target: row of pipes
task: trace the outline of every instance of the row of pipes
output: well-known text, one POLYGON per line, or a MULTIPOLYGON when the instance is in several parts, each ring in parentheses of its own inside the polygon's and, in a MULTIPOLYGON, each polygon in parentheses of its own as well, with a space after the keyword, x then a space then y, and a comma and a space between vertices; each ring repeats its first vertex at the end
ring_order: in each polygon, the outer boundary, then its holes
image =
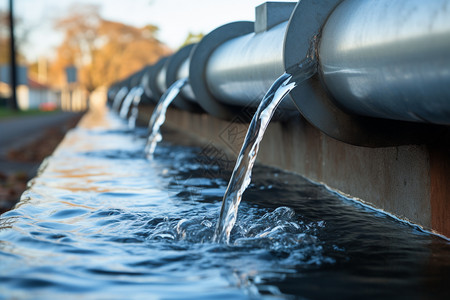
POLYGON ((108 91, 108 100, 117 106, 121 104, 132 89, 140 88, 142 101, 156 103, 169 86, 179 79, 188 77, 188 83, 173 102, 174 107, 192 112, 207 113, 222 119, 231 120, 257 107, 262 97, 276 79, 285 72, 289 72, 312 55, 317 61, 317 73, 292 91, 279 109, 285 111, 285 117, 298 110, 305 119, 327 135, 344 142, 356 145, 374 147, 423 142, 442 137, 450 124, 450 0, 302 0, 297 3, 291 2, 267 2, 257 7, 255 22, 242 21, 225 24, 206 35, 199 43, 189 45, 111 86, 108 91))

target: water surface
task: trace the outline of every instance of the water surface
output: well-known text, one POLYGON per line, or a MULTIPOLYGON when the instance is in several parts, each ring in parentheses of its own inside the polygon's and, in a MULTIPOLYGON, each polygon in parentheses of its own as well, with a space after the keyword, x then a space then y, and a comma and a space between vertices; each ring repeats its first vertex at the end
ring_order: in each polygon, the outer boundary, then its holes
POLYGON ((146 159, 144 151, 146 140, 127 128, 126 123, 108 115, 102 126, 92 129, 78 128, 70 132, 62 145, 42 166, 39 176, 32 181, 17 207, 0 217, 0 299, 202 299, 291 298, 308 299, 375 299, 386 298, 407 299, 448 299, 450 288, 450 244, 444 240, 335 194, 298 176, 262 166, 255 167, 251 184, 243 196, 235 226, 231 233, 229 246, 211 242, 231 170, 225 170, 213 159, 201 156, 203 148, 173 144, 169 140, 180 140, 179 136, 168 137, 156 149, 152 162, 146 159))

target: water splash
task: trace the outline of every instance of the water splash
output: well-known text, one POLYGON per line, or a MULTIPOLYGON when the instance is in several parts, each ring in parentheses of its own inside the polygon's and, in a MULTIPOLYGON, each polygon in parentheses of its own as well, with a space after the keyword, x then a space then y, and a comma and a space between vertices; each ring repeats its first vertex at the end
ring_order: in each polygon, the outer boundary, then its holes
POLYGON ((128 126, 130 129, 134 129, 136 126, 136 122, 138 115, 139 111, 138 107, 142 98, 143 92, 144 94, 144 90, 142 87, 138 87, 138 89, 136 92, 132 102, 132 107, 130 116, 128 120, 128 126))
POLYGON ((360 204, 343 198, 296 175, 256 165, 247 196, 255 201, 243 201, 232 235, 233 245, 212 243, 220 202, 228 182, 225 174, 216 169, 214 163, 199 156, 199 148, 179 146, 182 133, 170 137, 175 144, 168 143, 158 149, 158 163, 146 164, 141 150, 145 140, 126 133, 123 122, 114 114, 107 113, 101 116, 93 115, 84 116, 96 119, 70 132, 59 147, 40 169, 40 175, 32 181, 15 209, 0 216, 0 299, 146 299, 150 298, 209 299, 289 299, 294 298, 331 299, 335 298, 396 299, 400 295, 409 299, 449 299, 450 243, 360 204), (291 208, 281 207, 287 200, 291 208))
POLYGON ((131 89, 123 101, 122 105, 120 109, 119 116, 122 118, 126 118, 128 114, 130 106, 133 101, 134 97, 135 99, 136 92, 138 89, 138 87, 132 87, 131 89))
POLYGON ((264 135, 264 133, 277 107, 289 92, 302 82, 313 76, 317 70, 317 61, 313 58, 309 58, 299 65, 295 71, 291 74, 285 73, 278 78, 272 85, 265 95, 258 108, 251 122, 226 191, 223 199, 222 206, 219 218, 213 240, 220 243, 228 243, 230 238, 231 231, 236 221, 237 214, 242 195, 250 183, 252 169, 256 159, 260 143, 264 135))
POLYGON ((161 97, 150 119, 149 126, 149 130, 151 127, 151 132, 148 138, 147 143, 145 148, 145 152, 148 159, 152 158, 156 147, 157 143, 161 141, 162 137, 160 133, 160 128, 164 122, 166 117, 166 111, 171 102, 175 99, 180 92, 183 87, 187 84, 189 78, 182 78, 173 83, 166 91, 161 97))
POLYGON ((118 112, 121 102, 126 95, 128 91, 129 90, 125 87, 121 87, 115 96, 113 102, 112 106, 112 110, 118 112))

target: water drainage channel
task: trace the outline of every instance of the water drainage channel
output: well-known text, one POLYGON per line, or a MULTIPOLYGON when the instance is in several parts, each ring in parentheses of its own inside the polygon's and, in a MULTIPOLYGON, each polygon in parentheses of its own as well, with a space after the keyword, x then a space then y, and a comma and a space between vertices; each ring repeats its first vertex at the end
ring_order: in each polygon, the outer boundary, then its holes
POLYGON ((261 166, 257 166, 228 245, 211 242, 230 172, 202 155, 202 147, 190 147, 173 144, 169 140, 184 140, 178 136, 165 135, 167 142, 157 146, 153 160, 148 160, 143 152, 146 141, 145 130, 129 131, 126 123, 114 115, 106 115, 99 125, 90 128, 87 116, 78 128, 70 132, 55 153, 46 161, 15 209, 2 215, 0 221, 0 295, 5 298, 53 299, 57 298, 116 299, 181 298, 249 298, 269 296, 319 299, 362 297, 370 298, 403 297, 410 299, 443 299, 449 292, 450 244, 444 240, 339 196, 298 176, 261 166))
MULTIPOLYGON (((133 112, 127 126, 134 129, 137 107, 142 99, 162 96, 150 121, 153 130, 147 142, 128 129, 124 122, 111 115, 105 117, 103 128, 77 128, 48 162, 14 211, 3 214, 1 235, 6 266, 19 273, 2 274, 8 296, 23 297, 21 287, 32 287, 42 299, 60 295, 63 290, 86 294, 95 298, 136 298, 261 297, 266 296, 320 298, 380 297, 443 298, 449 293, 450 244, 446 241, 346 199, 339 198, 299 177, 268 169, 257 171, 250 189, 246 193, 248 199, 237 213, 242 194, 250 181, 251 170, 265 129, 279 103, 289 93, 302 114, 327 134, 343 141, 372 147, 405 142, 398 139, 405 121, 424 121, 444 125, 448 122, 445 86, 434 90, 434 104, 443 110, 415 110, 422 105, 415 102, 404 111, 402 101, 385 107, 384 93, 376 93, 356 114, 367 117, 379 117, 394 120, 400 129, 393 136, 362 125, 362 131, 348 129, 359 121, 347 112, 318 108, 313 114, 337 113, 334 126, 346 125, 337 135, 323 117, 310 119, 304 103, 312 100, 303 92, 319 72, 331 93, 336 86, 349 88, 333 93, 340 105, 348 100, 353 105, 361 100, 351 84, 362 72, 365 79, 393 76, 389 71, 374 72, 369 67, 378 60, 365 55, 364 49, 354 49, 364 63, 349 70, 340 63, 351 64, 330 32, 349 23, 367 22, 357 14, 347 15, 346 5, 360 5, 360 11, 371 10, 375 16, 369 23, 387 6, 396 11, 400 8, 381 0, 378 8, 365 2, 339 1, 324 1, 317 20, 324 20, 332 10, 319 40, 317 23, 307 30, 308 44, 300 57, 284 46, 284 63, 287 73, 281 76, 269 90, 256 111, 226 192, 226 179, 231 175, 208 157, 201 156, 202 149, 168 144, 156 148, 167 107, 173 102, 178 108, 205 111, 222 118, 229 118, 244 98, 257 98, 258 90, 247 87, 235 72, 243 69, 250 82, 256 78, 263 84, 280 70, 280 42, 266 48, 269 58, 263 69, 251 65, 265 60, 265 55, 246 59, 244 67, 239 57, 243 44, 250 49, 259 49, 285 32, 285 45, 290 43, 289 36, 298 34, 295 20, 316 5, 309 0, 298 3, 288 23, 285 18, 294 6, 282 4, 285 11, 272 25, 268 3, 258 9, 266 18, 255 22, 255 34, 245 35, 254 26, 248 22, 229 24, 210 33, 198 45, 185 47, 173 56, 135 74, 126 82, 112 87, 108 95, 112 107, 123 119, 133 112), (206 85, 198 81, 202 72, 206 72, 206 85), (220 218, 217 212, 224 194, 220 218)), ((447 56, 445 43, 435 47, 437 60, 447 56)), ((413 30, 406 35, 415 39, 423 40, 422 32, 413 30)), ((433 24, 445 31, 448 24, 437 19, 433 24)), ((409 100, 414 92, 403 86, 401 90, 409 100)), ((395 46, 404 46, 401 31, 395 46)), ((293 105, 283 101, 281 109, 290 109, 293 105)), ((339 38, 345 40, 352 37, 351 32, 339 38)), ((321 106, 327 102, 313 97, 321 106)), ((410 8, 419 4, 410 0, 410 8)), ((409 123, 406 129, 417 128, 409 123)))
MULTIPOLYGON (((397 204, 397 194, 406 192, 396 185, 377 188, 377 192, 388 193, 387 206, 382 199, 355 188, 359 180, 344 185, 335 179, 334 184, 396 214, 438 231, 448 236, 450 228, 449 215, 447 206, 446 193, 442 188, 430 186, 435 182, 442 186, 450 175, 433 166, 449 164, 448 153, 441 145, 447 145, 450 126, 450 84, 450 29, 449 0, 438 0, 428 4, 417 0, 393 2, 388 0, 377 1, 329 0, 320 1, 304 0, 297 3, 267 2, 257 7, 255 22, 235 22, 223 25, 210 32, 198 43, 187 46, 111 86, 108 92, 110 106, 124 117, 133 99, 140 98, 138 102, 155 104, 170 91, 174 84, 182 80, 187 82, 173 98, 169 97, 162 111, 169 105, 193 114, 202 113, 231 122, 249 122, 269 87, 282 73, 293 74, 307 59, 314 59, 317 68, 314 75, 300 83, 287 96, 288 100, 280 102, 280 110, 275 111, 275 119, 288 122, 296 118, 306 122, 324 135, 345 144, 373 148, 399 147, 409 145, 430 147, 417 153, 419 162, 430 167, 419 166, 424 174, 431 174, 417 180, 431 184, 421 184, 421 191, 431 190, 436 192, 416 197, 402 209, 405 204, 397 204), (141 91, 141 96, 133 97, 136 90, 141 91), (435 157, 440 161, 434 165, 435 157)), ((399 182, 415 181, 421 175, 416 171, 410 178, 400 171, 407 169, 400 166, 397 173, 370 169, 364 177, 372 179, 379 175, 389 181, 394 175, 399 182)), ((298 170, 313 177, 326 172, 315 166, 315 170, 298 170)), ((325 147, 314 146, 315 160, 320 160, 325 147)), ((153 149, 160 137, 156 130, 148 148, 153 149)), ((361 152, 342 146, 341 151, 353 156, 361 152)), ((301 137, 304 129, 300 126, 295 128, 301 137)), ((136 116, 137 107, 134 103, 133 110, 136 116)), ((165 118, 161 115, 158 124, 165 118)), ((289 139, 298 138, 293 134, 289 139)))

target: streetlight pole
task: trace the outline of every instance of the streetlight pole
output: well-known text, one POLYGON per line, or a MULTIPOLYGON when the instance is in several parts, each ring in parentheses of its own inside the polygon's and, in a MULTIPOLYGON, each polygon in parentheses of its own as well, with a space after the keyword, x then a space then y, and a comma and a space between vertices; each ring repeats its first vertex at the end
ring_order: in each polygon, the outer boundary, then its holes
POLYGON ((16 58, 15 44, 14 29, 14 19, 13 4, 13 0, 9 0, 9 16, 10 38, 10 60, 11 80, 10 85, 12 93, 11 94, 10 107, 14 110, 18 110, 17 97, 17 72, 16 65, 17 67, 16 58))

